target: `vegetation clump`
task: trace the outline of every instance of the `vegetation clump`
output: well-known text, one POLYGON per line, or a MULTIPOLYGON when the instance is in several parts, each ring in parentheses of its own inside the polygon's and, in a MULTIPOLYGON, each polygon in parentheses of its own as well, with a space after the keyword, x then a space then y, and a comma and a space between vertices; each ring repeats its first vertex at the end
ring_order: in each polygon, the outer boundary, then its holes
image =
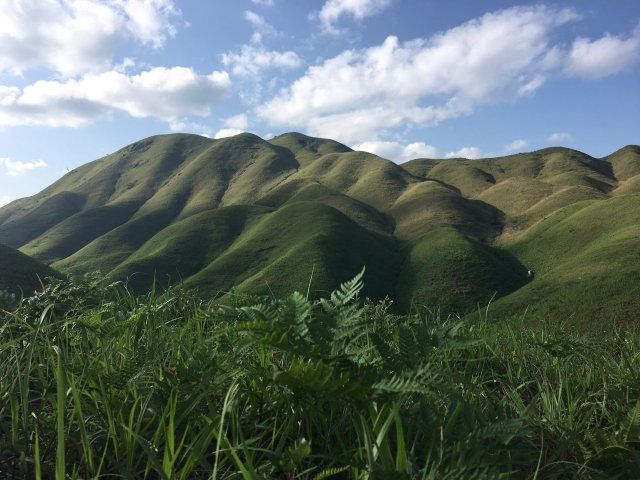
POLYGON ((96 276, 74 281, 53 280, 40 292, 0 314, 0 475, 5 478, 92 478, 103 477, 184 479, 189 478, 413 478, 436 479, 487 478, 634 478, 640 468, 640 336, 630 331, 591 332, 566 330, 561 324, 525 326, 510 322, 492 323, 483 312, 475 319, 442 319, 433 314, 391 315, 388 302, 374 303, 361 300, 362 273, 323 299, 311 300, 298 292, 283 298, 241 297, 226 305, 203 301, 181 287, 137 297, 122 282, 103 284, 96 276))

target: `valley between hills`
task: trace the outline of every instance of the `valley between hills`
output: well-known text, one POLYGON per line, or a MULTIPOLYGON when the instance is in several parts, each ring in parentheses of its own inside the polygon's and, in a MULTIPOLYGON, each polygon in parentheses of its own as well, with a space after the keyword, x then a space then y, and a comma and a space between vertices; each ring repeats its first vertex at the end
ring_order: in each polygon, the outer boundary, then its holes
POLYGON ((319 298, 366 268, 363 294, 377 301, 388 296, 399 313, 429 307, 445 313, 466 314, 490 304, 494 319, 527 313, 543 318, 583 322, 632 321, 640 310, 640 146, 627 146, 601 159, 568 148, 549 148, 529 153, 486 159, 416 159, 401 165, 369 153, 355 151, 335 141, 290 132, 267 141, 248 133, 217 140, 186 134, 161 135, 142 140, 75 169, 38 194, 0 208, 1 289, 33 291, 35 274, 80 275, 98 270, 113 280, 125 279, 138 293, 148 290, 154 282, 162 286, 181 283, 207 298, 241 294, 285 295, 297 289, 319 298))

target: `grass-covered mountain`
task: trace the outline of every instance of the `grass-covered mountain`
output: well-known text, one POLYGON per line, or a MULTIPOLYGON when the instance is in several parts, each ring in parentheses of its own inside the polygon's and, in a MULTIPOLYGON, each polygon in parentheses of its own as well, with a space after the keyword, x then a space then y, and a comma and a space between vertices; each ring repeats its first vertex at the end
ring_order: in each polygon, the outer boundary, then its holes
POLYGON ((60 274, 48 266, 16 250, 5 245, 0 244, 0 289, 1 295, 13 294, 19 298, 22 295, 29 295, 35 291, 47 277, 56 277, 61 278, 60 274))
POLYGON ((78 168, 38 194, 0 208, 0 241, 72 275, 99 269, 114 278, 127 278, 139 289, 147 288, 155 278, 162 283, 182 281, 211 297, 232 291, 281 294, 296 289, 318 294, 329 291, 366 265, 366 295, 380 298, 388 294, 403 311, 423 304, 463 313, 496 296, 495 309, 509 314, 530 307, 552 316, 593 313, 596 309, 619 319, 640 308, 640 147, 630 146, 600 160, 565 148, 551 148, 530 153, 485 160, 414 160, 401 166, 366 152, 356 152, 335 141, 288 133, 267 141, 249 133, 218 140, 180 134, 151 137, 78 168), (534 280, 527 279, 528 269, 537 271, 534 280))

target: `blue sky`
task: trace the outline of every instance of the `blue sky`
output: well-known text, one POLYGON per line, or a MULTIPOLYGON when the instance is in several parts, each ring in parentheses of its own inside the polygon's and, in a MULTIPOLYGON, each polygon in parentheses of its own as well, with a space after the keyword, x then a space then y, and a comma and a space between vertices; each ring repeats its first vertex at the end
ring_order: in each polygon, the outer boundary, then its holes
POLYGON ((338 140, 356 149, 367 150, 400 163, 414 157, 468 157, 495 156, 560 144, 600 157, 640 140, 640 3, 636 0, 610 0, 538 2, 435 0, 221 0, 0 0, 0 205, 38 192, 69 170, 149 135, 185 131, 219 138, 248 130, 266 139, 291 130, 338 140))

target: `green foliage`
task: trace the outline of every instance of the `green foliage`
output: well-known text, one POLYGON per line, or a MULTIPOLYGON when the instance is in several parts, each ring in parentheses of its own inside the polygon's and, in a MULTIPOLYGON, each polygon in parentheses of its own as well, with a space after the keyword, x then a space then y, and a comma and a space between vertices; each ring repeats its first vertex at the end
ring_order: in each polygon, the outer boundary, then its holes
POLYGON ((637 331, 577 332, 558 326, 452 320, 430 315, 397 316, 389 313, 389 302, 375 303, 361 299, 363 271, 326 297, 315 299, 296 293, 283 297, 236 297, 235 306, 206 303, 181 288, 137 297, 122 283, 106 283, 98 276, 48 283, 38 295, 20 302, 12 312, 0 310, 0 475, 10 478, 203 478, 416 478, 439 479, 476 478, 634 478, 640 464, 640 343, 637 331))

